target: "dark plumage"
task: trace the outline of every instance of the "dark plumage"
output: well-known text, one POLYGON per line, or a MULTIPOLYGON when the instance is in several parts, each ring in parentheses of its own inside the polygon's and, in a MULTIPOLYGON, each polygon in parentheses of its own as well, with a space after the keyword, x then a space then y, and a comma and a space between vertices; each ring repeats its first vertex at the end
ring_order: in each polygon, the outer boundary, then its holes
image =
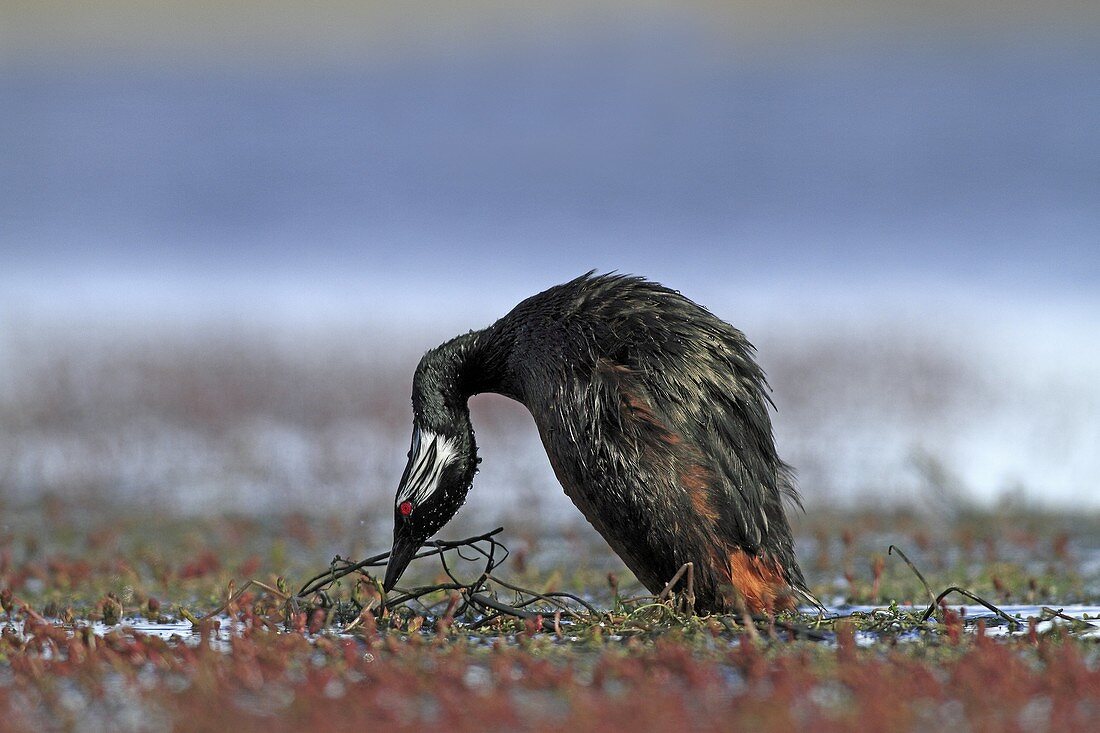
POLYGON ((473 394, 492 391, 515 399, 530 409, 558 479, 571 499, 648 589, 658 592, 685 562, 694 562, 697 608, 703 611, 770 610, 794 606, 800 598, 812 602, 797 563, 783 501, 799 502, 788 467, 779 459, 773 441, 766 381, 743 334, 677 292, 639 277, 588 274, 526 299, 489 328, 460 336, 425 354, 413 379, 414 436, 410 458, 396 498, 394 550, 384 585, 392 587, 421 543, 453 517, 471 486, 478 459, 466 400, 473 394))

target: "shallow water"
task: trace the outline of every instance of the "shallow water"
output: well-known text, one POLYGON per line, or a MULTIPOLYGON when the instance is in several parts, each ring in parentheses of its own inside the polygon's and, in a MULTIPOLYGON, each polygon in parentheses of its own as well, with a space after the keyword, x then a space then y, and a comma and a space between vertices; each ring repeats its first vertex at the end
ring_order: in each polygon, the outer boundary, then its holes
MULTIPOLYGON (((996 637, 1022 636, 1031 633, 1030 622, 1035 619, 1035 633, 1045 634, 1057 627, 1067 628, 1076 627, 1073 623, 1052 613, 1057 612, 1076 620, 1088 623, 1092 629, 1075 628, 1074 636, 1078 638, 1100 638, 1100 605, 1041 606, 1035 605, 997 606, 1006 614, 1020 621, 1015 628, 1001 616, 980 605, 947 606, 962 616, 965 630, 976 634, 978 620, 985 622, 985 635, 996 637)), ((904 628, 899 624, 900 633, 892 633, 888 626, 883 632, 867 631, 857 631, 856 636, 857 644, 869 646, 879 642, 888 636, 903 641, 920 641, 926 639, 925 629, 904 628)), ((895 617, 889 608, 880 606, 840 606, 829 609, 829 613, 838 617, 855 615, 877 617, 887 624, 895 617)), ((902 611, 922 611, 916 607, 902 607, 902 611)))
MULTIPOLYGON (((979 605, 948 606, 963 617, 967 631, 974 633, 978 619, 985 622, 985 635, 995 637, 1021 636, 1030 633, 1030 619, 1036 619, 1035 633, 1045 634, 1057 627, 1069 628, 1074 625, 1068 620, 1054 616, 1051 610, 1090 625, 1091 629, 1074 629, 1074 637, 1100 639, 1100 605, 1041 606, 1037 605, 1010 605, 1000 607, 1006 614, 1019 620, 1019 626, 1014 628, 1002 617, 979 605)), ((94 633, 101 637, 113 632, 118 632, 128 635, 146 635, 187 644, 199 644, 204 639, 187 620, 156 622, 139 617, 130 617, 115 625, 94 622, 89 625, 94 633)), ((856 635, 857 644, 870 646, 886 638, 916 642, 927 638, 923 628, 903 628, 899 625, 896 631, 887 628, 881 632, 859 631, 856 635)), ((226 652, 230 651, 232 638, 244 630, 242 625, 225 616, 217 617, 218 627, 204 636, 212 647, 226 652)), ((827 618, 841 618, 856 615, 863 617, 880 617, 885 623, 896 617, 888 607, 880 606, 847 605, 828 608, 827 618)), ((21 635, 23 622, 11 622, 11 626, 21 635)), ((901 607, 901 611, 921 611, 916 607, 901 607)), ((337 628, 334 633, 344 636, 337 628)), ((566 633, 565 640, 573 638, 566 633)))

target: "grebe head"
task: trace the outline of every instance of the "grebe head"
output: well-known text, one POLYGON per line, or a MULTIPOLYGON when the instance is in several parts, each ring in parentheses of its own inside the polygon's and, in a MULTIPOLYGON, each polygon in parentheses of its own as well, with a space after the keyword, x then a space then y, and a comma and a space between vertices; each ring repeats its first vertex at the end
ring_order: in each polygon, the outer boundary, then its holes
POLYGON ((383 586, 388 591, 394 586, 422 544, 452 518, 464 502, 472 483, 477 464, 476 449, 466 401, 469 395, 463 383, 463 351, 459 338, 428 352, 420 362, 413 380, 414 423, 408 461, 395 496, 393 544, 383 586))

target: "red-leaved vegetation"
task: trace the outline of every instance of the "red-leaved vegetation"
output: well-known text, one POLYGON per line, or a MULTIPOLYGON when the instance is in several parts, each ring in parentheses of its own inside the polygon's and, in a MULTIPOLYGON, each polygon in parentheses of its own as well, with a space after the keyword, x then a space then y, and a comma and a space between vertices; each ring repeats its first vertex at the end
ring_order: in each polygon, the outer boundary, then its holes
POLYGON ((256 624, 219 641, 213 623, 188 643, 116 630, 100 638, 86 630, 59 627, 27 614, 23 633, 5 632, 0 647, 0 704, 6 730, 96 728, 109 721, 131 721, 135 729, 246 731, 353 729, 484 731, 488 730, 695 730, 814 731, 956 729, 979 731, 1087 730, 1100 714, 1100 675, 1094 650, 1054 636, 995 643, 980 633, 958 650, 929 659, 902 648, 865 650, 857 648, 850 628, 839 633, 835 646, 771 645, 748 638, 701 651, 673 636, 649 644, 608 642, 571 650, 569 642, 542 635, 509 642, 473 643, 460 636, 372 632, 349 638, 271 632, 256 624))

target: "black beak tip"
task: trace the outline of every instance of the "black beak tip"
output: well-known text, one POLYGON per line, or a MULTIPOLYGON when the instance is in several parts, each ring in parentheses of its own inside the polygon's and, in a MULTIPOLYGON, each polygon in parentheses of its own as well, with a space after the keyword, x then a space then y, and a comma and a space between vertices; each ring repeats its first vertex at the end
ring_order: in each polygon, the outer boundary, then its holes
POLYGON ((386 593, 391 591, 400 577, 402 571, 397 569, 396 565, 391 562, 387 567, 386 573, 383 583, 383 588, 386 593))
POLYGON ((420 543, 399 536, 394 542, 389 558, 383 583, 383 589, 388 593, 396 584, 420 547, 420 543))

